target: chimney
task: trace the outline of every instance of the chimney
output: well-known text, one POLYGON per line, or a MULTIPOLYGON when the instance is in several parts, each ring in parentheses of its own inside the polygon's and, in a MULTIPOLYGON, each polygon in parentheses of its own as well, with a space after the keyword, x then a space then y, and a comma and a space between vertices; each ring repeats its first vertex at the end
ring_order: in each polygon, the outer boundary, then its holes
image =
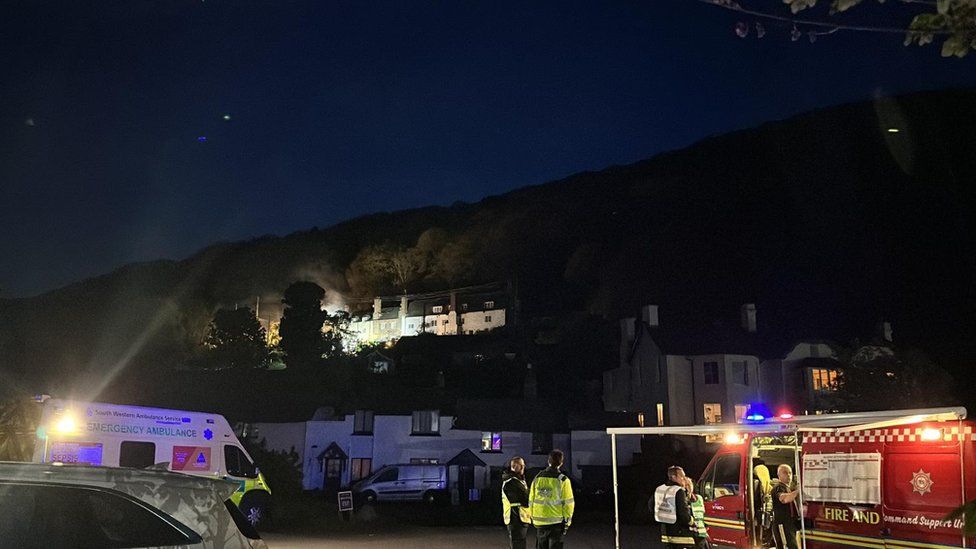
POLYGON ((382 311, 382 301, 380 297, 374 297, 373 304, 373 319, 376 320, 380 319, 382 311))
POLYGON ((400 300, 399 317, 402 319, 407 316, 408 306, 408 300, 406 295, 403 295, 400 300))
POLYGON ((621 341, 626 344, 633 342, 635 335, 635 318, 631 317, 632 318, 625 318, 620 320, 621 332, 621 341))
POLYGON ((537 380, 533 369, 530 362, 527 366, 527 370, 523 387, 523 397, 527 400, 534 400, 537 396, 537 380))
POLYGON ((750 333, 755 333, 757 330, 757 324, 756 305, 753 303, 746 303, 741 306, 741 324, 743 329, 750 333))
POLYGON ((641 308, 642 321, 648 325, 648 326, 655 327, 659 326, 658 309, 658 305, 646 305, 641 308))
POLYGON ((883 342, 890 343, 893 341, 892 336, 893 332, 891 323, 887 321, 884 321, 879 324, 879 335, 883 342))

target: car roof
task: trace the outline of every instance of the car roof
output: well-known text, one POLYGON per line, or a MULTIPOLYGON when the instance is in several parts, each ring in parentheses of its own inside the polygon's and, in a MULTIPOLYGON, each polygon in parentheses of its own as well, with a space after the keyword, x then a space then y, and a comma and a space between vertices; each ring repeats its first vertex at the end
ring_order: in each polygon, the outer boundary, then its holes
POLYGON ((162 470, 73 465, 0 462, 0 482, 39 483, 115 490, 134 498, 171 516, 200 535, 205 540, 223 537, 238 531, 223 504, 237 488, 237 483, 217 479, 171 472, 162 470))
POLYGON ((142 486, 151 485, 176 489, 204 490, 213 492, 214 498, 222 503, 237 487, 236 483, 206 477, 190 475, 159 469, 147 469, 47 463, 0 462, 0 480, 9 481, 25 481, 72 484, 114 488, 127 493, 127 486, 135 484, 142 486))

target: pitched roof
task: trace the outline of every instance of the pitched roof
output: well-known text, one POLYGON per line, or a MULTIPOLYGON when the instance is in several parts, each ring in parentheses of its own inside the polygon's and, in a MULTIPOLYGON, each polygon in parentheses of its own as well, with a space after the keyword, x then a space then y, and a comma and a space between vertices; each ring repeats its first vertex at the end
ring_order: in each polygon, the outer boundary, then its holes
POLYGON ((466 448, 461 451, 454 457, 447 461, 446 466, 478 466, 485 467, 486 463, 482 460, 469 449, 466 448))

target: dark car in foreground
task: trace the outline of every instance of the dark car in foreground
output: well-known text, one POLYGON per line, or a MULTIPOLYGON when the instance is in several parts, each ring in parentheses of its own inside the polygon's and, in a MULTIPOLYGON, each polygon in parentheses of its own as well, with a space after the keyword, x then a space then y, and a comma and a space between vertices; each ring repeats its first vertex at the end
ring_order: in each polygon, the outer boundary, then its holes
POLYGON ((227 549, 266 549, 267 545, 228 498, 238 488, 236 483, 157 470, 63 465, 0 462, 0 547, 93 549, 100 548, 173 547, 227 549))

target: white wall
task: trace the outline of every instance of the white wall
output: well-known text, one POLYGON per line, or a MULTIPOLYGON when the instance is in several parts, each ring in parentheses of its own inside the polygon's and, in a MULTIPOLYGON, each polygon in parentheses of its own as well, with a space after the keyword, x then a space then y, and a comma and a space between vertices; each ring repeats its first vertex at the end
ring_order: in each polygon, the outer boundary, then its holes
POLYGON ((465 333, 487 331, 505 326, 506 320, 506 309, 491 309, 484 311, 480 311, 466 312, 462 313, 462 328, 465 333), (485 319, 488 317, 492 318, 490 322, 485 319))
MULTIPOLYGON (((351 460, 355 458, 372 458, 372 472, 389 464, 409 463, 411 459, 434 459, 443 464, 465 449, 469 449, 489 467, 503 467, 515 456, 524 457, 528 468, 546 467, 548 454, 532 454, 532 433, 502 431, 502 452, 481 452, 482 431, 452 429, 453 417, 440 417, 440 435, 412 435, 412 417, 407 415, 378 415, 374 417, 373 435, 352 435, 354 416, 349 414, 344 419, 335 421, 310 421, 298 424, 255 424, 261 433, 269 433, 268 448, 278 450, 286 450, 294 444, 300 430, 304 433, 302 457, 303 486, 307 491, 323 488, 324 475, 318 457, 334 441, 348 456, 342 476, 342 485, 349 485, 351 460)), ((604 431, 576 431, 572 434, 553 434, 553 447, 563 450, 567 458, 566 469, 572 468, 572 475, 580 479, 579 465, 611 465, 610 440, 604 431)), ((621 437, 618 441, 618 465, 628 465, 632 463, 633 454, 640 451, 640 437, 621 437)), ((476 478, 477 487, 484 488, 489 480, 486 476, 476 478)))

